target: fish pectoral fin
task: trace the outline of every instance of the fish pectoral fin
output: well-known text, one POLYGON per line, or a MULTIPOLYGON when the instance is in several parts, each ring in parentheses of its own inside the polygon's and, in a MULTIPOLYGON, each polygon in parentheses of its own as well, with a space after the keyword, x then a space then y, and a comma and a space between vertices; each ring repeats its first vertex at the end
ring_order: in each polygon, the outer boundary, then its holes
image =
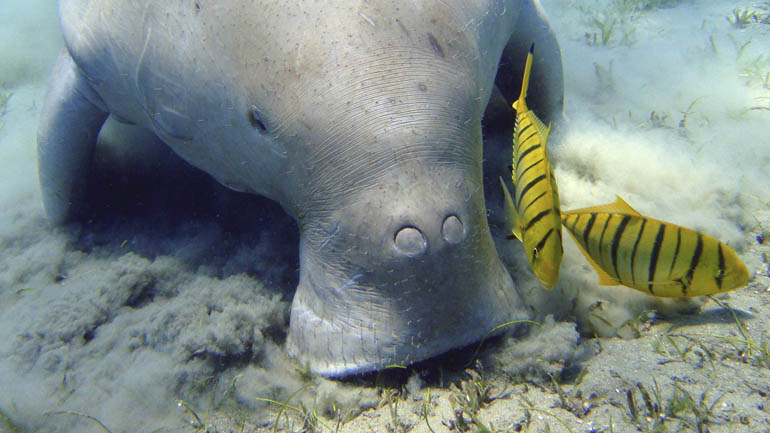
POLYGON ((581 252, 589 263, 594 269, 597 272, 599 279, 598 285, 610 286, 623 285, 607 273, 602 267, 598 265, 583 247, 569 228, 567 228, 567 231, 573 239, 581 252))
POLYGON ((602 267, 598 265, 582 247, 579 243, 578 246, 583 254, 594 269, 597 273, 599 278, 598 284, 604 286, 612 286, 623 285, 613 277, 608 274, 602 267))
POLYGON ((506 231, 521 241, 521 235, 520 226, 518 220, 518 216, 511 196, 501 176, 499 179, 503 190, 504 200, 504 212, 506 224, 506 231))
POLYGON ((616 201, 612 203, 598 206, 595 206, 569 211, 569 213, 614 213, 642 217, 644 217, 624 201, 621 197, 616 195, 616 201))
POLYGON ((605 272, 599 268, 595 266, 595 269, 599 275, 599 280, 598 284, 604 286, 616 286, 623 285, 605 272))

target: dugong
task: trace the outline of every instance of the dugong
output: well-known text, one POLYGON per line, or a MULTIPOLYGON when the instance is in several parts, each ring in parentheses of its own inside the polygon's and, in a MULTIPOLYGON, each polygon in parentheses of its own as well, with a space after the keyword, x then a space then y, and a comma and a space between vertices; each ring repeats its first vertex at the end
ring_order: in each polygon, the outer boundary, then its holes
POLYGON ((564 96, 560 49, 538 0, 60 0, 60 19, 66 48, 58 58, 41 115, 38 133, 38 165, 44 207, 53 225, 76 219, 84 198, 84 182, 98 133, 107 116, 151 130, 178 155, 231 189, 263 195, 278 202, 297 221, 300 231, 300 277, 291 308, 286 351, 318 374, 335 377, 376 370, 392 364, 406 365, 479 340, 500 324, 528 317, 510 276, 497 254, 487 221, 482 174, 482 116, 495 86, 510 104, 517 96, 524 59, 532 42, 538 47, 530 88, 534 109, 547 119, 560 113, 564 96))

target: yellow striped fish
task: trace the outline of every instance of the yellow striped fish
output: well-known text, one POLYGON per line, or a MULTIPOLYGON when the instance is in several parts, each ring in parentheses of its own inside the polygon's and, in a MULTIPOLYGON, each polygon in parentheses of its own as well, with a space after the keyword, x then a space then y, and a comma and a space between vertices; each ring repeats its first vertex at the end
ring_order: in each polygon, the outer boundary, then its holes
POLYGON ((733 250, 723 243, 712 237, 687 228, 642 216, 617 196, 616 203, 564 212, 562 218, 563 223, 585 256, 598 273, 600 285, 623 285, 659 297, 694 297, 729 291, 746 285, 749 277, 748 270, 733 250))
POLYGON ((525 100, 532 66, 534 47, 533 43, 527 57, 520 96, 513 104, 516 114, 513 142, 513 154, 512 177, 514 185, 514 199, 500 178, 505 200, 505 215, 508 226, 511 231, 509 238, 516 237, 522 242, 534 273, 544 287, 549 290, 555 285, 559 277, 559 271, 563 253, 561 229, 561 218, 556 180, 551 169, 546 146, 551 127, 546 127, 543 123, 527 106, 525 100))

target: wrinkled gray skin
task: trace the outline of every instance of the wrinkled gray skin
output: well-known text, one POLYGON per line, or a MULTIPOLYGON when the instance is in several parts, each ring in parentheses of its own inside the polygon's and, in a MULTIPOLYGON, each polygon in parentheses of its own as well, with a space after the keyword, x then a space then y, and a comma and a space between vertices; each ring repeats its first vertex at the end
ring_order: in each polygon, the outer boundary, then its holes
POLYGON ((292 306, 287 351, 318 373, 332 377, 369 371, 391 364, 409 364, 479 340, 498 324, 527 317, 510 277, 498 257, 487 224, 482 179, 481 118, 495 84, 510 103, 517 97, 520 75, 530 42, 538 44, 530 95, 541 95, 541 114, 560 113, 562 101, 562 72, 559 48, 537 0, 368 0, 267 1, 263 0, 62 0, 59 5, 66 49, 59 58, 44 107, 38 135, 39 172, 45 208, 53 224, 73 219, 83 198, 83 182, 99 130, 108 115, 150 129, 183 158, 230 188, 271 197, 298 221, 301 232, 300 280, 292 306))

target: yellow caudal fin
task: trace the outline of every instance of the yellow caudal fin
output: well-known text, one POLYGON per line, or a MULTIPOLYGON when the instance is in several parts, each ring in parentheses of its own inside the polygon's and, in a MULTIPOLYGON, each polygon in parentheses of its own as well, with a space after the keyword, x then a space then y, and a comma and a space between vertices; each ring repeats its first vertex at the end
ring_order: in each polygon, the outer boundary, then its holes
POLYGON ((501 176, 500 181, 503 190, 504 198, 504 213, 506 224, 506 229, 509 234, 513 234, 516 238, 522 241, 522 237, 518 220, 518 216, 514 206, 512 198, 501 176))
POLYGON ((567 229, 567 231, 573 239, 581 252, 589 263, 594 269, 597 272, 599 279, 598 285, 611 286, 621 285, 621 283, 611 276, 605 271, 597 264, 583 247, 576 237, 576 235, 566 226, 565 222, 566 216, 562 216, 562 223, 567 229))
POLYGON ((528 111, 525 100, 527 93, 532 65, 533 59, 534 47, 534 43, 532 43, 526 60, 519 99, 512 104, 512 106, 518 113, 522 113, 528 111))
POLYGON ((614 213, 642 217, 642 215, 625 202, 621 197, 616 195, 616 200, 614 203, 597 206, 588 207, 564 212, 567 213, 614 213))

